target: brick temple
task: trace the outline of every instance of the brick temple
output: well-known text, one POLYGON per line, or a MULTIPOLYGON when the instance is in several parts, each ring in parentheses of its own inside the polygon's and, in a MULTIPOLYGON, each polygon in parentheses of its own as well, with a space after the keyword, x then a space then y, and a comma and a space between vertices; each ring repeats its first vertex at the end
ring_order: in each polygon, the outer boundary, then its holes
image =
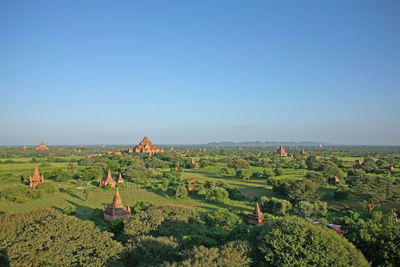
POLYGON ((117 183, 124 183, 124 179, 122 177, 121 173, 119 173, 119 177, 118 178, 117 183))
POLYGON ((117 186, 117 190, 115 196, 114 196, 112 205, 110 206, 105 205, 105 208, 103 213, 105 221, 110 222, 114 220, 121 219, 127 221, 129 220, 131 215, 131 211, 129 206, 127 207, 124 206, 120 195, 117 186))
POLYGON ((41 141, 41 142, 36 148, 37 151, 42 150, 49 150, 49 149, 44 142, 43 138, 41 141))
POLYGON ((102 179, 99 183, 99 187, 105 188, 104 187, 109 184, 110 184, 111 187, 114 188, 116 183, 114 179, 112 178, 110 169, 109 168, 107 176, 102 179))
POLYGON ((286 153, 284 148, 282 147, 284 146, 279 146, 278 151, 277 149, 277 154, 281 157, 287 157, 287 153, 286 153))
POLYGON ((38 169, 37 164, 36 167, 34 171, 33 176, 30 176, 29 174, 29 186, 32 188, 36 188, 38 185, 39 184, 44 182, 44 178, 42 173, 40 176, 38 169))
POLYGON ((163 148, 160 148, 155 145, 153 145, 151 141, 150 142, 147 136, 145 136, 141 142, 137 145, 135 147, 135 152, 142 153, 146 153, 150 155, 154 155, 156 153, 160 152, 164 152, 163 148))
POLYGON ((258 202, 254 211, 252 214, 249 214, 245 217, 247 217, 247 223, 250 224, 255 225, 264 223, 263 222, 263 218, 262 213, 259 207, 259 206, 258 202))

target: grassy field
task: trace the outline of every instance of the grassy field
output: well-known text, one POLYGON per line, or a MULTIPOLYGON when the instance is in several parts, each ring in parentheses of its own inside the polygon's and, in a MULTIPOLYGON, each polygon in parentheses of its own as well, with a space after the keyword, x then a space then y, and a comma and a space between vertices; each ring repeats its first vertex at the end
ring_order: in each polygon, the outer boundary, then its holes
MULTIPOLYGON (((239 201, 229 200, 224 203, 219 203, 211 202, 197 196, 191 196, 181 199, 177 199, 160 192, 150 189, 137 188, 136 184, 126 183, 120 187, 120 191, 125 205, 134 206, 137 201, 147 201, 155 205, 166 204, 180 205, 197 208, 201 212, 207 212, 221 207, 229 208, 238 213, 247 213, 254 209, 254 199, 263 196, 277 196, 272 187, 267 184, 265 179, 254 179, 244 180, 233 175, 221 176, 218 171, 225 165, 218 164, 214 166, 197 169, 184 169, 182 179, 196 178, 198 182, 203 183, 207 181, 222 181, 227 187, 239 189, 243 195, 249 199, 245 201, 239 201)), ((4 214, 7 213, 24 212, 39 208, 54 208, 62 210, 66 207, 71 206, 76 208, 76 216, 84 220, 89 219, 95 209, 103 209, 106 203, 111 204, 115 190, 106 190, 95 187, 86 201, 82 189, 86 184, 84 181, 75 180, 66 182, 59 183, 50 181, 55 184, 59 188, 56 193, 46 195, 39 199, 31 199, 23 203, 10 202, 4 199, 0 200, 0 213, 4 214)), ((21 184, 20 179, 21 175, 27 176, 33 173, 36 163, 32 163, 30 158, 13 158, 14 163, 4 163, 4 159, 0 166, 0 191, 6 187, 21 184)), ((333 197, 335 187, 331 186, 323 186, 319 189, 322 197, 321 200, 328 202, 329 207, 338 208, 342 208, 346 206, 357 208, 359 207, 355 199, 351 199, 344 201, 336 201, 333 197)), ((303 169, 284 169, 280 178, 285 179, 303 179, 308 170, 303 169)), ((58 163, 54 162, 46 167, 40 167, 42 163, 37 163, 39 167, 40 173, 46 172, 56 168, 66 168, 69 162, 58 163)), ((387 203, 382 209, 399 208, 399 203, 387 203)), ((351 157, 341 158, 347 163, 353 162, 358 158, 351 157)), ((267 168, 261 167, 251 167, 252 171, 262 171, 267 168)))

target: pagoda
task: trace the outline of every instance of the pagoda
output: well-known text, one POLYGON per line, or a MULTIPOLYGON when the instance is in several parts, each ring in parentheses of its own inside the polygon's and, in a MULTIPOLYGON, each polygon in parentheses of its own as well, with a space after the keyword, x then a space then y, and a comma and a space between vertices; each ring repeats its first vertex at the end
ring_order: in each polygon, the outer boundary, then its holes
POLYGON ((191 160, 191 162, 194 166, 194 169, 198 169, 199 167, 199 163, 197 163, 194 159, 193 157, 191 160))
POLYGON ((122 177, 121 173, 119 173, 119 177, 118 178, 117 183, 124 183, 124 181, 122 177))
POLYGON ((151 141, 150 142, 147 136, 145 136, 141 142, 139 143, 140 144, 135 146, 135 152, 142 153, 148 153, 149 155, 153 155, 156 153, 165 151, 163 149, 158 147, 155 145, 153 145, 151 141))
POLYGON ((29 186, 32 188, 36 188, 38 185, 39 184, 44 182, 44 178, 42 173, 40 176, 38 169, 37 164, 36 167, 34 171, 33 176, 30 176, 29 174, 29 186))
POLYGON ((49 149, 44 142, 43 138, 41 141, 41 142, 36 148, 37 151, 42 150, 49 150, 49 149))
POLYGON ((121 219, 127 221, 130 219, 131 213, 130 207, 126 207, 124 206, 120 195, 117 186, 117 190, 115 196, 114 196, 112 205, 110 206, 105 205, 105 208, 103 213, 105 221, 110 222, 114 220, 121 219))
POLYGON ((278 151, 277 149, 277 154, 281 157, 287 157, 287 153, 286 153, 284 148, 282 147, 284 146, 279 146, 278 151))
POLYGON ((263 218, 262 213, 259 207, 259 205, 257 202, 255 210, 252 214, 249 214, 245 217, 247 217, 247 223, 250 224, 255 225, 262 224, 263 222, 263 218))
POLYGON ((111 172, 109 168, 108 173, 108 175, 99 182, 99 187, 105 188, 104 187, 109 184, 110 184, 110 185, 113 189, 115 186, 115 182, 111 175, 111 172))

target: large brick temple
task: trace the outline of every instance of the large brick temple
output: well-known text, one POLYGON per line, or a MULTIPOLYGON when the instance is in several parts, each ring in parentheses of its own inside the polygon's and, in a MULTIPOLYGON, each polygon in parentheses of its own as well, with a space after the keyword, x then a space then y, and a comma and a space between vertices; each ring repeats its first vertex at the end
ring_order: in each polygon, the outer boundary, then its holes
POLYGON ((135 147, 135 152, 144 153, 148 153, 149 155, 153 155, 156 153, 160 152, 164 152, 163 148, 160 148, 155 145, 153 145, 151 141, 150 142, 147 136, 145 136, 141 142, 137 145, 135 147))
POLYGON ((36 150, 39 150, 37 151, 42 150, 48 150, 49 149, 44 142, 44 140, 42 139, 40 144, 36 147, 36 150))

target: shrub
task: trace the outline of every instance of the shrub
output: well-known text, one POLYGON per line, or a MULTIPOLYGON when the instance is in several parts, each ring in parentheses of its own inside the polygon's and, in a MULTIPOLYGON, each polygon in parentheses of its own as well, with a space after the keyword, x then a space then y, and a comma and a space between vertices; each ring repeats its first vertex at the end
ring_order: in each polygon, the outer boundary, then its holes
POLYGON ((291 203, 289 201, 272 197, 272 198, 267 197, 263 196, 260 201, 260 206, 261 210, 275 215, 285 215, 292 207, 291 203))
POLYGON ((174 261, 179 259, 178 243, 173 238, 165 237, 141 236, 134 239, 129 243, 128 248, 129 252, 127 254, 127 266, 158 266, 166 261, 174 261))
POLYGON ((102 232, 95 226, 91 226, 72 216, 67 216, 56 210, 41 209, 30 212, 8 215, 4 215, 0 217, 0 251, 7 249, 8 258, 10 266, 79 266, 83 265, 90 266, 101 266, 118 264, 118 262, 111 262, 120 257, 123 249, 122 245, 111 238, 112 233, 102 232))
POLYGON ((241 192, 239 189, 235 188, 228 188, 227 190, 229 194, 229 199, 234 200, 244 200, 245 198, 245 197, 241 192))
POLYGON ((137 213, 141 211, 144 211, 150 208, 153 205, 150 202, 146 201, 139 201, 133 206, 132 211, 135 213, 137 213))
POLYGON ((132 216, 129 222, 125 226, 124 231, 126 235, 131 236, 136 236, 148 234, 152 231, 156 230, 161 223, 165 221, 179 221, 188 222, 190 218, 198 218, 198 213, 193 209, 174 206, 168 205, 156 207, 151 207, 146 211, 142 211, 132 216))
POLYGON ((51 182, 43 182, 45 183, 40 183, 37 187, 37 188, 42 190, 46 193, 52 193, 56 192, 57 189, 55 185, 51 182))
POLYGON ((118 220, 114 220, 109 223, 109 228, 112 233, 114 233, 114 235, 119 235, 124 229, 124 221, 121 219, 116 219, 118 220))
POLYGON ((318 192, 318 185, 315 183, 309 180, 297 180, 292 182, 290 186, 287 190, 287 195, 289 199, 292 203, 297 203, 301 201, 307 201, 311 202, 318 201, 320 196, 318 192))
POLYGON ((272 178, 270 179, 268 179, 268 184, 272 185, 274 193, 275 192, 283 195, 287 193, 287 190, 291 183, 286 179, 272 178))
POLYGON ((300 201, 297 205, 296 207, 296 211, 298 215, 304 218, 311 218, 315 219, 320 215, 325 215, 327 212, 327 202, 323 202, 319 201, 312 203, 305 201, 300 201))
POLYGON ((342 184, 338 184, 336 189, 334 193, 334 199, 337 200, 344 200, 349 198, 351 192, 347 185, 342 184))
POLYGON ((260 253, 261 264, 271 266, 369 266, 363 255, 349 242, 342 236, 322 225, 316 225, 309 223, 298 217, 285 217, 265 222, 260 228, 260 233, 257 239, 258 252, 260 253))
POLYGON ((63 213, 67 215, 74 215, 76 212, 76 208, 72 206, 67 206, 63 209, 63 213))
POLYGON ((228 199, 229 193, 224 188, 220 187, 214 187, 216 188, 211 188, 207 190, 205 198, 208 200, 219 202, 222 202, 228 199))
POLYGON ((248 266, 251 260, 234 249, 230 248, 226 249, 212 248, 207 248, 203 246, 199 246, 194 248, 189 255, 188 259, 179 263, 177 262, 167 265, 173 267, 180 266, 180 267, 203 266, 248 266))
POLYGON ((219 209, 207 214, 205 219, 208 225, 213 226, 221 226, 228 230, 233 229, 236 225, 240 223, 240 218, 235 214, 226 209, 219 209))
POLYGON ((180 185, 176 188, 175 193, 175 197, 179 198, 184 197, 186 197, 188 195, 188 191, 185 185, 180 185))

